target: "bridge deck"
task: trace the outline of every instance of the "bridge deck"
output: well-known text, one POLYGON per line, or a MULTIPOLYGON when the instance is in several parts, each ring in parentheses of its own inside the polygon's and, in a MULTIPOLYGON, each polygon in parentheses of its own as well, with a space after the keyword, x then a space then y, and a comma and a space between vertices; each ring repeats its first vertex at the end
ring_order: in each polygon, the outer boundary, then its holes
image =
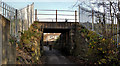
MULTIPOLYGON (((74 27, 72 27, 75 23, 75 22, 41 22, 35 21, 36 24, 37 22, 39 26, 42 26, 42 28, 47 29, 70 29, 74 27)), ((76 22, 76 24, 77 23, 79 22, 76 22)))

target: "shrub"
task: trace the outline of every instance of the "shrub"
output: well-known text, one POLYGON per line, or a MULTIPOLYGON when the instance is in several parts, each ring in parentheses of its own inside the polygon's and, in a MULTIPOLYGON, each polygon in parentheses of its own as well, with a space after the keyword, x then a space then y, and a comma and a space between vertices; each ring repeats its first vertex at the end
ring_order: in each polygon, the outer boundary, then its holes
POLYGON ((118 64, 119 63, 118 58, 118 50, 115 44, 115 41, 111 39, 113 38, 109 38, 101 37, 99 35, 92 31, 89 31, 88 35, 87 35, 89 42, 89 47, 87 55, 89 60, 89 62, 95 63, 96 65, 96 63, 101 64, 118 64))
POLYGON ((31 56, 32 56, 32 63, 38 63, 40 60, 41 53, 40 48, 40 41, 42 32, 38 30, 38 27, 36 26, 36 22, 35 24, 32 24, 30 28, 26 31, 23 31, 25 32, 21 35, 20 44, 18 45, 19 49, 20 49, 27 53, 31 56))

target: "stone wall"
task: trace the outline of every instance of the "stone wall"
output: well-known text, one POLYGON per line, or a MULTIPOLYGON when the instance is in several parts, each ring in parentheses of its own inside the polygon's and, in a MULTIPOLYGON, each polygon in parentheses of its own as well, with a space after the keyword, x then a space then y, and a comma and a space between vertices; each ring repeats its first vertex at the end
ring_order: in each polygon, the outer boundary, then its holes
POLYGON ((2 16, 0 14, 0 64, 14 64, 15 62, 16 57, 14 56, 16 56, 15 51, 16 51, 15 44, 10 44, 9 40, 10 36, 10 21, 2 16))

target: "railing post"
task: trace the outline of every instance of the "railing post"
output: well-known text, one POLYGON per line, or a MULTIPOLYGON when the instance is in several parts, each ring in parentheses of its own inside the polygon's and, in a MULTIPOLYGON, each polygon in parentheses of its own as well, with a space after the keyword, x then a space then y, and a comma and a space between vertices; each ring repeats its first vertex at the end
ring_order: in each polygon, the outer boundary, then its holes
POLYGON ((77 11, 75 9, 75 22, 77 22, 77 11))
POLYGON ((57 22, 57 9, 56 11, 56 24, 57 22))
POLYGON ((37 9, 35 9, 35 21, 37 21, 37 9))

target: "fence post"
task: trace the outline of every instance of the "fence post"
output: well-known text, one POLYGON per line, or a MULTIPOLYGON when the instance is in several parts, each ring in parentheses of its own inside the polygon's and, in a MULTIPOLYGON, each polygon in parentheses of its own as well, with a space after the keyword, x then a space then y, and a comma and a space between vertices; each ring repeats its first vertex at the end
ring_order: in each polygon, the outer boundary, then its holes
POLYGON ((2 4, 1 0, 0 1, 0 13, 2 16, 2 4))
POLYGON ((27 7, 27 16, 28 28, 29 30, 29 4, 27 7))
POLYGON ((24 25, 23 27, 24 22, 22 18, 22 31, 23 33, 24 25))
POLYGON ((37 21, 37 9, 35 9, 35 21, 37 21))
POLYGON ((92 8, 92 31, 94 31, 94 12, 92 8))
POLYGON ((32 10, 32 24, 34 21, 34 3, 33 1, 32 10))
POLYGON ((15 37, 17 37, 17 8, 15 11, 15 37))
POLYGON ((120 41, 120 13, 117 13, 117 48, 120 46, 118 45, 120 41))
POLYGON ((56 11, 56 24, 57 22, 57 9, 56 11))
POLYGON ((77 11, 75 9, 75 22, 77 22, 77 11))
POLYGON ((5 17, 6 15, 6 3, 5 5, 5 17))
POLYGON ((32 23, 32 4, 30 7, 30 26, 32 23))
POLYGON ((3 3, 3 17, 4 15, 4 1, 3 3))
POLYGON ((79 23, 80 21, 80 4, 79 6, 79 23))
MULTIPOLYGON (((120 43, 120 17, 118 17, 117 28, 117 33, 118 33, 117 37, 118 41, 117 39, 118 43, 120 43)), ((117 47, 119 47, 118 44, 117 47)), ((120 14, 119 13, 119 15, 120 15, 120 14)))

